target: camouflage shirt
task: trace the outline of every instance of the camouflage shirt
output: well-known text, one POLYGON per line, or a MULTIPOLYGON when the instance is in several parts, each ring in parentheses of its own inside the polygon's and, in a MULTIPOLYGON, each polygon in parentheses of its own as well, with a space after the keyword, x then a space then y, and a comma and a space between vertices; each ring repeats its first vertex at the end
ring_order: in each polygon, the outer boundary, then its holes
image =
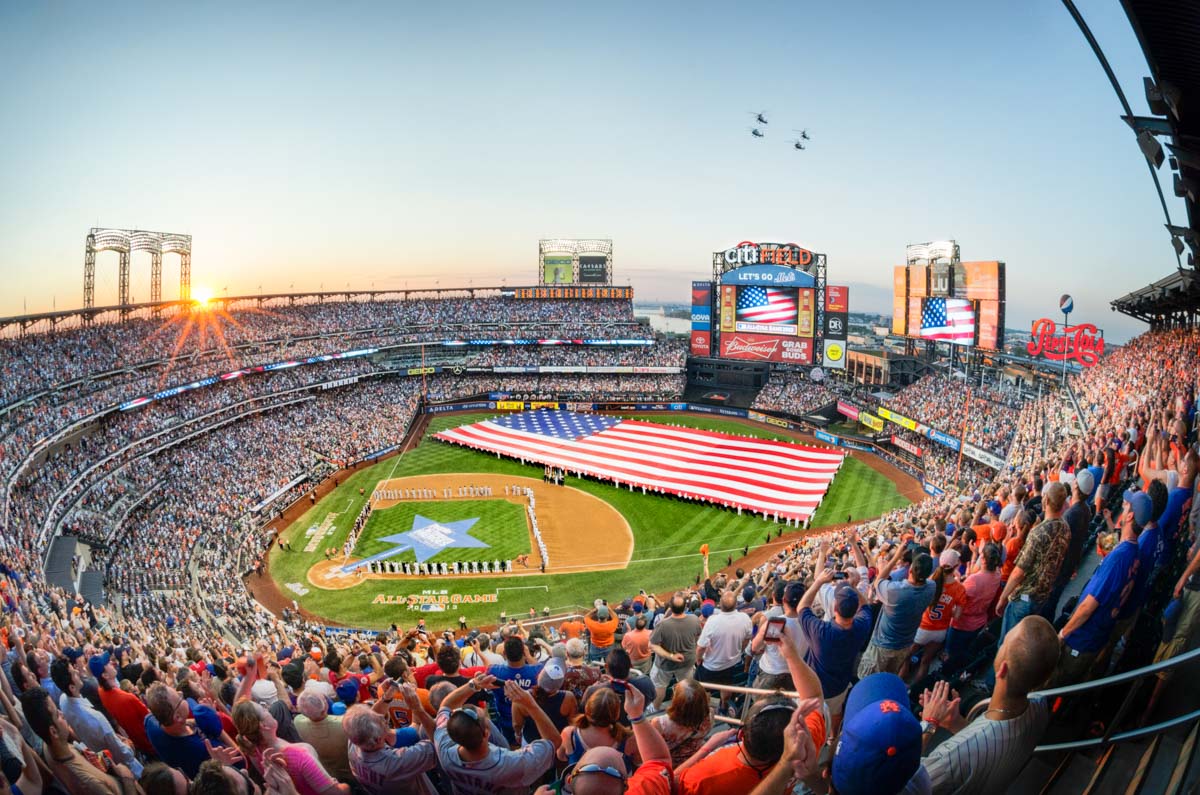
POLYGON ((1013 590, 1013 598, 1026 594, 1033 602, 1041 604, 1050 596, 1070 542, 1070 528, 1062 518, 1044 520, 1031 530, 1016 562, 1025 574, 1023 581, 1013 590))

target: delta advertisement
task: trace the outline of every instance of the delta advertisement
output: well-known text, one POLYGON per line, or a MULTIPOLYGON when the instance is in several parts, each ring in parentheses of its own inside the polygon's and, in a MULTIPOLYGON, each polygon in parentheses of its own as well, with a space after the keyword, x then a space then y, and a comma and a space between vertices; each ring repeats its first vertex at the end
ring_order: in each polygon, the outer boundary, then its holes
POLYGON ((813 355, 812 340, 808 338, 786 337, 738 332, 723 335, 720 344, 720 355, 727 358, 757 361, 766 361, 806 365, 812 363, 813 355))

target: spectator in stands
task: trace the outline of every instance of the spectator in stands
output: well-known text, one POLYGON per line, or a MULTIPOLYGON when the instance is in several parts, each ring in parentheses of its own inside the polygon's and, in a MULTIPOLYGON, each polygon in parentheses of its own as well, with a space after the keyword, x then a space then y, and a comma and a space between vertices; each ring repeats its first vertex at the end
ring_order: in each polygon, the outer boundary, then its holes
POLYGON ((758 656, 758 673, 752 685, 757 689, 790 689, 793 685, 789 668, 781 650, 781 644, 767 643, 764 630, 769 619, 782 617, 792 631, 791 636, 801 639, 799 653, 804 654, 803 637, 799 630, 799 620, 798 607, 805 590, 801 583, 787 583, 777 578, 771 591, 770 605, 763 615, 751 644, 751 653, 758 656))
POLYGON ((832 721, 829 733, 837 735, 846 695, 855 672, 855 661, 871 634, 873 618, 872 607, 863 603, 859 590, 845 583, 836 585, 832 599, 831 620, 825 621, 818 618, 811 608, 817 595, 826 584, 835 583, 833 569, 824 569, 816 577, 799 602, 799 621, 801 633, 806 640, 808 649, 803 659, 819 677, 824 698, 832 721))
MULTIPOLYGON (((963 583, 965 601, 959 614, 952 618, 946 637, 947 658, 943 667, 943 678, 952 678, 968 663, 971 650, 977 638, 988 622, 989 615, 1003 586, 1003 581, 1000 573, 1001 549, 997 544, 989 544, 984 547, 980 557, 981 567, 966 577, 963 583)), ((1028 516, 1023 510, 1020 515, 1028 516)))
POLYGON ((1056 607, 1067 585, 1077 572, 1084 550, 1084 545, 1089 535, 1092 516, 1089 500, 1094 488, 1091 471, 1085 469, 1078 473, 1071 486, 1071 503, 1061 517, 1070 530, 1070 539, 1055 585, 1047 602, 1048 608, 1042 612, 1050 621, 1054 619, 1053 611, 1056 607))
POLYGON ((877 672, 864 678, 852 688, 846 700, 844 725, 831 763, 831 781, 838 795, 895 795, 899 793, 930 793, 927 773, 920 763, 922 727, 910 710, 907 687, 895 673, 877 672))
POLYGON ((622 697, 610 688, 595 688, 588 695, 583 710, 572 719, 572 723, 561 731, 561 741, 557 753, 559 760, 571 765, 576 764, 587 749, 605 746, 612 747, 623 752, 625 743, 630 735, 629 729, 620 723, 622 697))
POLYGON ((942 651, 951 621, 960 614, 967 600, 964 586, 959 582, 957 570, 960 564, 960 555, 956 549, 946 549, 940 554, 938 567, 933 576, 937 590, 935 600, 923 613, 912 647, 900 673, 901 678, 915 683, 923 680, 934 660, 942 651), (919 658, 915 672, 910 671, 912 658, 919 658))
POLYGON ((504 682, 505 700, 508 704, 519 703, 538 728, 540 738, 518 751, 511 751, 489 743, 490 724, 482 710, 462 706, 471 694, 486 689, 493 689, 500 680, 493 676, 480 674, 450 693, 442 702, 437 715, 435 742, 442 771, 457 789, 498 793, 502 795, 522 795, 553 765, 555 753, 562 738, 553 722, 514 678, 504 682))
POLYGON ((241 754, 233 747, 233 742, 223 730, 221 720, 214 710, 204 705, 191 705, 174 689, 161 682, 154 682, 145 692, 145 701, 150 713, 145 719, 146 733, 159 759, 183 771, 186 776, 193 778, 197 775, 200 765, 210 757, 224 764, 232 764, 241 760, 241 754))
POLYGON ((667 689, 673 681, 677 682, 694 677, 697 643, 702 628, 696 616, 686 612, 686 601, 683 595, 676 593, 669 602, 669 612, 653 631, 651 639, 651 648, 655 655, 655 661, 652 668, 651 677, 656 689, 655 708, 661 705, 667 689))
MULTIPOLYGON (((508 637, 503 646, 505 664, 491 666, 487 673, 497 681, 504 682, 513 681, 519 689, 528 690, 536 683, 541 667, 526 663, 526 647, 519 637, 508 637)), ((513 730, 509 688, 496 689, 488 688, 494 693, 499 720, 498 725, 511 747, 518 746, 518 741, 513 730)), ((481 692, 480 688, 471 688, 471 693, 463 692, 464 697, 481 692)), ((439 753, 443 752, 439 743, 439 753)), ((465 685, 454 692, 458 693, 465 685)), ((478 681, 476 676, 472 681, 478 681)))
MULTIPOLYGON (((736 610, 736 594, 732 591, 726 591, 720 597, 720 610, 709 617, 703 627, 697 643, 697 660, 696 679, 701 682, 729 685, 739 684, 744 676, 743 653, 753 634, 753 626, 749 615, 736 610)), ((721 692, 721 705, 723 709, 728 699, 727 693, 721 692)))
POLYGON ((584 621, 589 634, 588 662, 596 662, 602 659, 615 644, 614 636, 619 624, 617 617, 610 610, 606 604, 600 604, 595 607, 584 616, 584 621))
MULTIPOLYGON (((530 691, 537 704, 547 715, 561 733, 565 729, 578 711, 578 701, 570 691, 563 689, 565 671, 561 662, 556 658, 546 662, 538 676, 537 683, 530 691)), ((514 734, 527 742, 532 742, 539 738, 537 726, 530 720, 526 720, 527 716, 520 703, 513 705, 513 720, 514 734)))
POLYGON ((42 757, 55 779, 62 784, 70 795, 132 795, 139 791, 136 778, 126 765, 115 763, 106 756, 99 756, 95 766, 71 744, 69 726, 45 689, 35 686, 23 692, 20 697, 22 711, 31 728, 44 744, 42 757))
POLYGON ((1073 684, 1090 678, 1097 656, 1107 645, 1123 603, 1129 596, 1138 563, 1138 537, 1144 525, 1151 520, 1152 508, 1150 499, 1145 492, 1130 490, 1125 493, 1120 523, 1121 541, 1107 555, 1084 589, 1074 611, 1058 634, 1064 645, 1055 676, 1056 685, 1073 684))
POLYGON ((112 718, 131 741, 135 748, 144 754, 154 757, 155 753, 146 734, 145 719, 149 711, 141 699, 122 690, 116 683, 116 670, 109 653, 91 656, 88 662, 89 670, 99 683, 99 696, 106 713, 112 718))
POLYGON ((353 778, 349 764, 347 742, 342 716, 330 716, 328 712, 328 700, 314 691, 304 691, 296 698, 296 706, 300 713, 294 720, 294 726, 301 740, 315 749, 318 760, 328 773, 339 781, 348 783, 353 778))
POLYGON ((589 647, 583 639, 577 638, 566 641, 565 647, 566 653, 564 688, 573 695, 579 704, 583 704, 585 691, 600 679, 601 672, 598 667, 592 665, 587 661, 589 647))
POLYGON ((387 795, 403 792, 419 795, 432 795, 434 791, 426 774, 437 767, 437 757, 432 741, 423 739, 414 745, 403 748, 391 747, 388 741, 390 730, 384 718, 365 705, 356 704, 350 707, 345 716, 344 730, 349 743, 348 760, 355 779, 367 795, 387 795))
POLYGON ((822 693, 820 680, 801 658, 797 649, 798 639, 786 624, 779 645, 795 683, 797 700, 769 697, 756 701, 747 714, 741 730, 717 733, 711 736, 697 752, 677 769, 676 792, 680 795, 722 795, 726 793, 749 792, 764 778, 782 755, 784 748, 784 732, 798 708, 803 714, 806 726, 816 749, 824 744, 827 732, 821 709, 822 693), (737 742, 728 744, 736 736, 737 742))
POLYGON ((655 716, 651 721, 670 749, 670 757, 673 765, 678 767, 694 754, 706 740, 712 725, 712 713, 708 691, 695 680, 685 679, 674 688, 671 700, 664 713, 655 716))
POLYGON ((935 599, 937 587, 929 578, 933 570, 933 559, 927 554, 910 547, 913 555, 907 577, 902 580, 890 580, 891 571, 901 562, 906 550, 906 544, 897 544, 894 552, 880 565, 874 584, 875 599, 880 603, 879 618, 870 642, 860 662, 858 673, 860 679, 880 671, 898 673, 904 664, 918 629, 922 615, 935 599))
POLYGON ((622 649, 628 653, 633 667, 643 674, 649 675, 653 661, 653 657, 650 648, 651 633, 647 626, 647 619, 644 613, 636 616, 632 629, 625 633, 621 642, 622 649))
POLYGON ((1050 705, 1046 699, 1031 699, 1028 694, 1043 687, 1053 672, 1058 654, 1058 640, 1050 623, 1038 616, 1027 616, 1007 634, 996 655, 993 665, 996 681, 987 709, 969 724, 964 722, 957 696, 943 680, 922 695, 925 738, 929 739, 939 727, 954 734, 934 749, 922 760, 935 794, 952 793, 995 795, 1008 791, 1044 733, 1050 717, 1050 705))
POLYGON ((76 737, 93 752, 107 751, 115 761, 128 767, 136 778, 142 774, 142 764, 136 757, 131 746, 115 732, 107 717, 98 711, 81 695, 82 681, 76 668, 64 657, 57 657, 51 665, 51 677, 62 693, 60 700, 60 710, 76 737))
POLYGON ((1050 483, 1040 503, 1045 509, 1045 519, 1031 530, 1018 558, 1015 566, 1000 596, 997 609, 1004 609, 1000 639, 1026 615, 1053 612, 1057 606, 1048 604, 1070 541, 1070 529, 1061 517, 1066 503, 1067 491, 1062 483, 1050 483))
POLYGON ((349 786, 338 782, 322 767, 315 748, 304 743, 291 743, 278 737, 276 731, 278 724, 266 707, 254 701, 244 700, 234 704, 231 716, 238 730, 237 743, 244 756, 261 774, 265 774, 264 754, 277 751, 285 761, 288 774, 300 795, 350 795, 349 786))

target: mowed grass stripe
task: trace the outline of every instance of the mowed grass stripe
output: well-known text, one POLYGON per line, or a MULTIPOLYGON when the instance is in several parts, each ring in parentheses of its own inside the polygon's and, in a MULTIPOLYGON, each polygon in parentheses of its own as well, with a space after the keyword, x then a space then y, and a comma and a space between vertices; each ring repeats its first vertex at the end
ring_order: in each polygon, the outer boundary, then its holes
MULTIPOLYGON (((773 537, 777 524, 749 514, 640 492, 571 477, 567 483, 608 502, 626 517, 635 538, 634 556, 626 569, 553 575, 442 579, 437 578, 372 581, 341 591, 321 591, 310 586, 307 595, 295 597, 306 609, 340 623, 364 627, 384 627, 394 622, 409 626, 422 616, 433 627, 455 626, 459 615, 465 615, 471 623, 495 623, 501 610, 511 614, 526 613, 529 608, 587 606, 598 596, 615 600, 637 593, 639 587, 651 591, 669 590, 690 583, 701 570, 698 546, 707 542, 713 551, 761 547, 769 531, 773 537), (378 593, 398 595, 417 593, 427 589, 464 593, 499 593, 498 604, 460 606, 457 611, 430 613, 411 611, 399 606, 371 604, 378 593)), ((540 479, 544 468, 434 441, 429 435, 496 415, 485 413, 434 416, 420 445, 399 459, 390 459, 355 473, 284 532, 296 551, 304 548, 304 531, 333 511, 338 512, 332 533, 321 542, 316 553, 270 551, 272 574, 282 587, 291 582, 307 585, 307 568, 322 559, 321 549, 336 548, 338 556, 359 509, 381 479, 438 473, 493 473, 540 479)), ((813 527, 842 523, 850 513, 857 520, 908 504, 888 479, 858 460, 848 457, 814 518, 813 527)), ((780 438, 768 428, 754 428, 709 416, 634 416, 638 419, 763 438, 780 438)))

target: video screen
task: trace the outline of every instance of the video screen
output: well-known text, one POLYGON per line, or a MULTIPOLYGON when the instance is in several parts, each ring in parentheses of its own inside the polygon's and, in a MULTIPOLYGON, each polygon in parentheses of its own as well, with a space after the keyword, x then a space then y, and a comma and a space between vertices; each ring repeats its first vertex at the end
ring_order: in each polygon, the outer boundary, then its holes
POLYGON ((608 279, 608 258, 604 256, 579 256, 579 283, 586 284, 606 283, 608 279))
POLYGON ((545 256, 543 262, 543 284, 573 284, 573 265, 571 256, 545 256))
POLYGON ((975 310, 971 303, 964 299, 934 297, 923 299, 920 318, 919 335, 921 339, 969 346, 974 344, 976 320, 975 310))
POLYGON ((721 299, 721 330, 772 335, 812 337, 813 333, 815 291, 811 288, 784 288, 755 285, 740 286, 723 285, 721 299))

